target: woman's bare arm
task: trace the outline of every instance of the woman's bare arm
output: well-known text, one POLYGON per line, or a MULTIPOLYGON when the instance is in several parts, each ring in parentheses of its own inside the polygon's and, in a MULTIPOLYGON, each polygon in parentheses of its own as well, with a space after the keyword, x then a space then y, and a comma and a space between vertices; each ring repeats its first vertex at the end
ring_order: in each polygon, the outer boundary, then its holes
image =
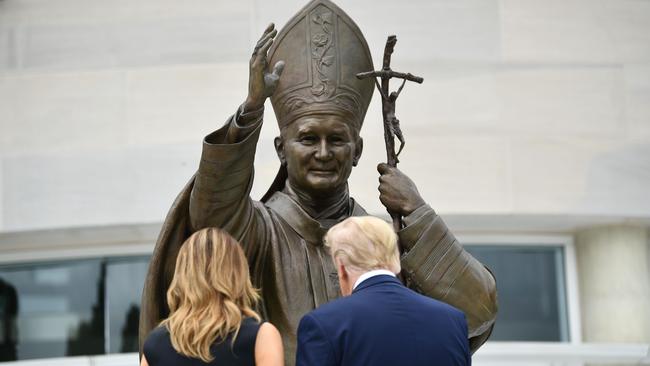
POLYGON ((284 353, 281 335, 275 326, 274 327, 271 323, 265 322, 261 326, 258 332, 255 345, 255 361, 257 366, 284 366, 284 353))
POLYGON ((143 353, 141 360, 140 365, 141 366, 149 366, 149 365, 143 353))

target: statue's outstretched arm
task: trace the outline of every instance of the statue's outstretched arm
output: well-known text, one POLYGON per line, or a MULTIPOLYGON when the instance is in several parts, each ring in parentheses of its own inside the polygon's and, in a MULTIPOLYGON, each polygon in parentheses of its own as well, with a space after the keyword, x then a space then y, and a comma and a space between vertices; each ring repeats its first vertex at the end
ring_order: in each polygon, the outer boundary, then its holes
POLYGON ((251 266, 258 268, 265 259, 264 244, 269 242, 268 219, 256 211, 249 195, 253 179, 253 166, 255 151, 262 122, 264 101, 273 93, 283 69, 283 62, 278 62, 271 73, 266 71, 266 54, 277 33, 270 24, 258 42, 250 62, 249 94, 245 101, 223 127, 204 138, 202 155, 198 171, 175 200, 162 228, 150 263, 145 287, 143 291, 139 338, 141 347, 147 335, 168 313, 165 295, 172 277, 179 248, 187 236, 199 229, 210 226, 223 228, 237 238, 243 245, 251 266))
POLYGON ((223 227, 240 240, 244 234, 244 231, 252 219, 253 204, 249 196, 253 180, 253 165, 256 147, 262 123, 264 102, 274 92, 285 64, 279 60, 274 66, 273 70, 268 72, 267 53, 277 33, 272 23, 264 32, 254 49, 250 62, 249 86, 248 95, 245 101, 223 127, 208 135, 204 140, 201 160, 190 198, 190 218, 192 231, 209 226, 223 227))

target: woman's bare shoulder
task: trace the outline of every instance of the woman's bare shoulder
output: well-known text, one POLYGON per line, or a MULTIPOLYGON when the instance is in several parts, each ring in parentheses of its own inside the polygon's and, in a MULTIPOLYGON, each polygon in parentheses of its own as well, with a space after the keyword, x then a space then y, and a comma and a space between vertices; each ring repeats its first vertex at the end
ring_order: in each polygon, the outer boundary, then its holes
POLYGON ((280 366, 284 365, 284 354, 282 342, 282 338, 277 328, 272 324, 268 322, 263 322, 260 327, 256 338, 255 349, 255 355, 256 365, 263 366, 280 366))

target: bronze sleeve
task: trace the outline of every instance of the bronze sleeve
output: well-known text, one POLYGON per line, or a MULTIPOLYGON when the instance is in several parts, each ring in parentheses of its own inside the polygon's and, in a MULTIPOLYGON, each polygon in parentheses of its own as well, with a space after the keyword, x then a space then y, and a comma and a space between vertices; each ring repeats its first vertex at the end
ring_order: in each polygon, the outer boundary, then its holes
POLYGON ((192 230, 196 230, 210 226, 220 227, 226 230, 237 239, 241 239, 245 233, 246 228, 255 215, 252 201, 249 196, 254 176, 254 170, 253 166, 256 148, 261 128, 261 116, 252 124, 236 133, 240 138, 238 142, 232 143, 226 143, 226 137, 238 128, 235 116, 231 117, 226 125, 205 137, 202 149, 202 154, 191 195, 189 208, 192 230))
POLYGON ((400 242, 404 247, 404 253, 401 260, 402 267, 409 277, 412 287, 421 293, 449 304, 464 312, 468 322, 468 330, 472 352, 487 340, 495 320, 497 311, 497 297, 495 280, 491 272, 467 252, 463 248, 441 218, 428 205, 424 205, 405 218, 406 227, 398 233, 400 242))

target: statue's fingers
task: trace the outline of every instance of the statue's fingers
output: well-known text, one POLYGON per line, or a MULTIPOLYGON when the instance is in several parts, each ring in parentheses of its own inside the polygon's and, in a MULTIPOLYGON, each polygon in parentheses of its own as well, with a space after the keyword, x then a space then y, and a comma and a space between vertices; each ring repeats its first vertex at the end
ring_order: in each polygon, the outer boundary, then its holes
POLYGON ((388 164, 384 163, 380 163, 377 167, 378 172, 383 175, 390 172, 390 167, 388 164))
POLYGON ((273 43, 273 38, 269 38, 257 51, 257 54, 261 56, 266 56, 266 54, 268 50, 273 43))
MULTIPOLYGON (((263 33, 261 37, 260 36, 260 40, 266 36, 269 33, 273 30, 274 30, 274 23, 270 23, 266 28, 263 33)), ((258 42, 259 44, 259 41, 258 42)))
POLYGON ((262 36, 255 46, 256 50, 260 49, 268 40, 274 38, 277 34, 277 30, 274 30, 262 36))
POLYGON ((267 74, 266 74, 264 78, 265 82, 265 90, 267 95, 272 95, 275 90, 275 87, 276 89, 279 78, 279 76, 269 73, 267 74))
POLYGON ((279 78, 277 75, 271 73, 267 73, 264 77, 266 84, 275 84, 279 78))
POLYGON ((281 60, 277 62, 276 62, 273 68, 272 74, 278 77, 278 79, 281 75, 283 71, 285 66, 285 62, 281 60))
POLYGON ((389 196, 389 192, 386 189, 383 184, 379 186, 378 190, 380 193, 380 197, 384 197, 385 198, 389 196))
MULTIPOLYGON (((383 185, 387 183, 387 179, 385 175, 381 174, 378 179, 380 183, 380 185, 383 185)), ((380 187, 381 189, 381 186, 380 187)))
POLYGON ((391 206, 392 201, 383 195, 379 195, 381 196, 379 198, 381 203, 387 208, 391 206))
POLYGON ((379 186, 378 187, 380 201, 381 200, 383 201, 385 199, 385 195, 383 191, 382 193, 382 189, 381 185, 379 186))

